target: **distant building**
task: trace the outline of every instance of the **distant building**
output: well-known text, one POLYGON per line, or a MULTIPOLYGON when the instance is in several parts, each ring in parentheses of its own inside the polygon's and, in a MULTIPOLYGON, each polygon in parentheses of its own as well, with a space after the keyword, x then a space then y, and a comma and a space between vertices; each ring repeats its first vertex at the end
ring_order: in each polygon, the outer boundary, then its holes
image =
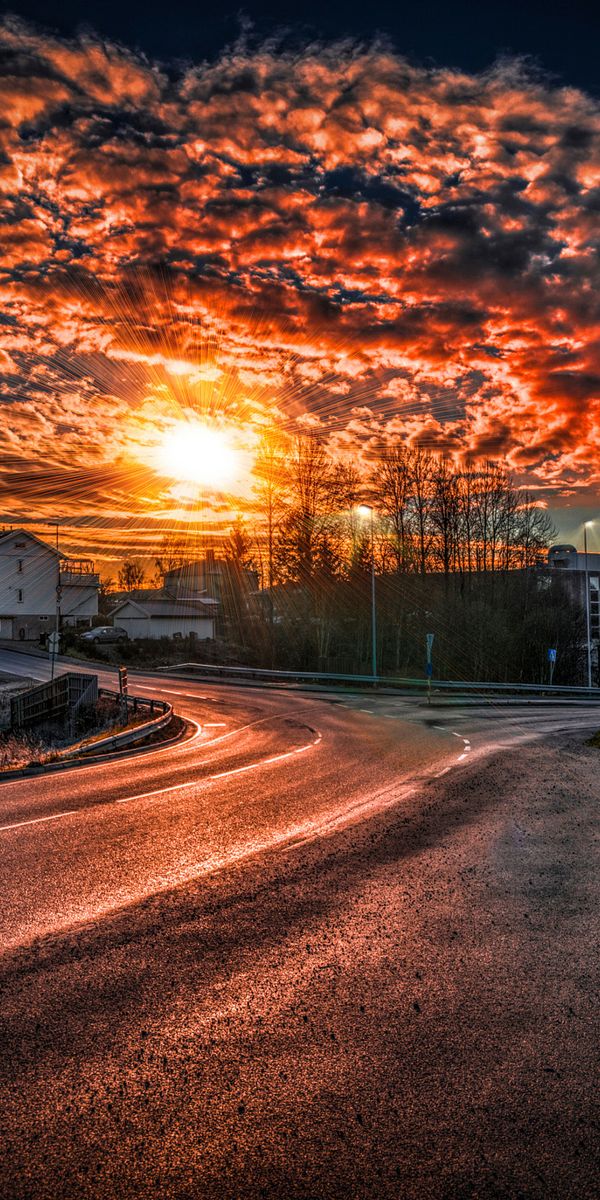
POLYGON ((592 644, 592 657, 594 676, 598 680, 600 640, 600 553, 591 553, 585 554, 569 544, 560 544, 551 547, 548 553, 548 565, 553 576, 560 573, 571 598, 585 611, 586 599, 586 570, 589 590, 588 597, 590 620, 590 636, 592 644))
POLYGON ((22 529, 0 531, 0 637, 13 640, 36 640, 54 629, 58 610, 60 625, 89 627, 98 612, 99 577, 91 560, 71 558, 31 533, 22 529))
POLYGON ((564 580, 573 599, 585 609, 586 568, 588 577, 589 591, 590 625, 592 639, 596 641, 600 640, 600 553, 590 553, 586 555, 570 545, 560 545, 552 546, 548 553, 548 564, 552 571, 564 574, 564 580))
POLYGON ((161 589, 156 589, 152 596, 147 588, 142 595, 138 593, 124 597, 111 612, 113 623, 123 628, 131 639, 157 639, 163 637, 194 637, 199 640, 214 639, 217 604, 215 600, 207 597, 193 598, 176 598, 167 594, 161 589))
POLYGON ((258 573, 239 566, 236 562, 228 559, 217 559, 213 551, 208 550, 205 558, 166 571, 164 578, 164 589, 172 595, 189 597, 203 595, 207 595, 216 599, 222 604, 227 604, 228 597, 240 591, 249 594, 258 591, 258 573))

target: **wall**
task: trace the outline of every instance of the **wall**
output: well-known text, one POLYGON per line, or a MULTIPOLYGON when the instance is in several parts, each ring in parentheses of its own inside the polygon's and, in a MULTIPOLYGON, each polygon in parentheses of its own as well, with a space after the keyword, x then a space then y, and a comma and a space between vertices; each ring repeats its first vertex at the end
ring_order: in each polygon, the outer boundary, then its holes
POLYGON ((15 632, 22 617, 33 617, 56 612, 56 588, 58 580, 57 559, 55 551, 38 543, 26 535, 15 533, 14 537, 8 536, 0 539, 0 614, 15 616, 15 632), (19 601, 19 590, 23 599, 19 601))
POLYGON ((193 634, 200 640, 214 638, 214 620, 210 618, 196 617, 183 615, 179 617, 163 617, 145 618, 141 616, 137 617, 126 617, 116 613, 114 624, 125 629, 131 639, 170 637, 177 633, 186 636, 193 634))

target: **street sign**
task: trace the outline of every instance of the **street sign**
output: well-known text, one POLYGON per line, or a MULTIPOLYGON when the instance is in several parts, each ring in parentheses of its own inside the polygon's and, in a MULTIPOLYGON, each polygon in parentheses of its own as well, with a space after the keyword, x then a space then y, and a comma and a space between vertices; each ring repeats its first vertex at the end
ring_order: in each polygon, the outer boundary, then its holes
POLYGON ((551 663, 555 663, 557 658, 557 650, 554 648, 548 648, 548 661, 551 663))
POLYGON ((433 645, 435 635, 432 633, 426 633, 427 658, 427 662, 431 662, 432 647, 433 645))
POLYGON ((426 667, 426 677, 431 678, 433 674, 433 669, 432 664, 431 662, 427 662, 426 667))
POLYGON ((59 652, 60 644, 60 633, 57 631, 53 631, 49 634, 48 641, 48 648, 51 654, 55 655, 59 652))

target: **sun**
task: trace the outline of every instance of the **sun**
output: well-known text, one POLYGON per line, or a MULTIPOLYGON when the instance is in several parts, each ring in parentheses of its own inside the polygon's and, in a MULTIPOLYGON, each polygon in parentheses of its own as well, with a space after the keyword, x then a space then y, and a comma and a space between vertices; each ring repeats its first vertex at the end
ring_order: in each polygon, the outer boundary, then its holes
POLYGON ((235 445, 233 436, 226 429, 198 422, 188 422, 182 421, 166 433, 162 441, 158 456, 162 470, 177 481, 221 489, 239 476, 241 465, 239 452, 235 445))

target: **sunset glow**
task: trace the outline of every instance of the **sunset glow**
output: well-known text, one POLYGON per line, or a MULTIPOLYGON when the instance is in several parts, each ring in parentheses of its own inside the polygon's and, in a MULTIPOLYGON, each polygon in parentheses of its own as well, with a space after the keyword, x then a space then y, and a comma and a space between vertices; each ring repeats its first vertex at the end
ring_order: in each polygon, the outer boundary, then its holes
POLYGON ((233 444, 232 436, 225 430, 202 423, 181 422, 165 436, 159 451, 159 464, 164 471, 175 480, 220 489, 235 483, 241 468, 240 457, 233 444))

